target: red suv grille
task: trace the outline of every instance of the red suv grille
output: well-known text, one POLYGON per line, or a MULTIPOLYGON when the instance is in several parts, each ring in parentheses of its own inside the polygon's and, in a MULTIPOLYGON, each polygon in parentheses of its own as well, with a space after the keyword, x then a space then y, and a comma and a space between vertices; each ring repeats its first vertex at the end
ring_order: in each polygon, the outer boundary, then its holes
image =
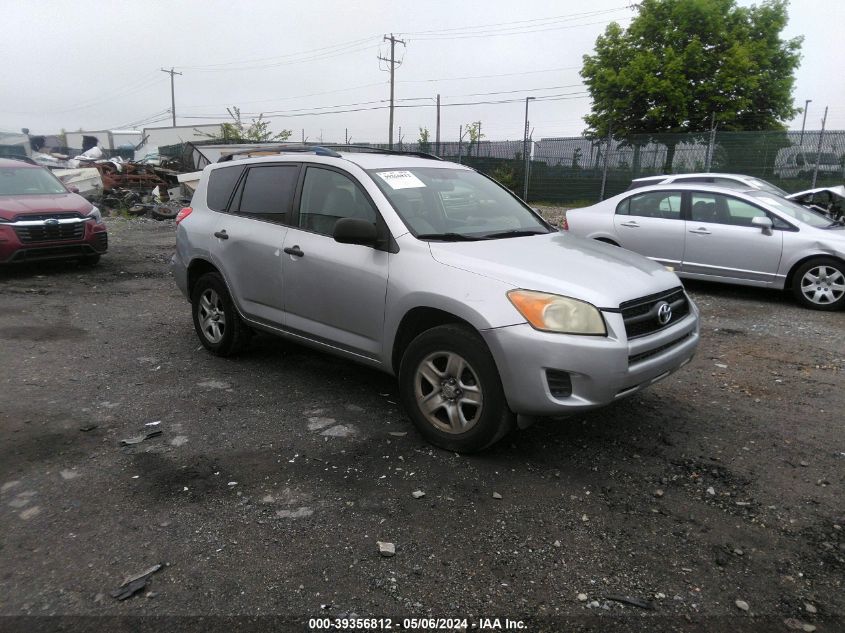
POLYGON ((15 227, 15 232, 22 243, 74 240, 79 240, 84 236, 85 226, 84 222, 75 223, 48 225, 26 226, 21 226, 15 227))

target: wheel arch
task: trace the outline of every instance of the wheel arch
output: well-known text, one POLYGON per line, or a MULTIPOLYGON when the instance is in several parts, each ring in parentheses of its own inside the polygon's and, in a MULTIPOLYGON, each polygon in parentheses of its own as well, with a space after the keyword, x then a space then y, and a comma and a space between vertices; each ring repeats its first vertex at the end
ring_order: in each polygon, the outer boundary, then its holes
POLYGON ((205 274, 210 273, 218 273, 223 277, 221 271, 208 260, 201 258, 195 258, 190 263, 188 267, 187 280, 187 284, 188 296, 191 297, 197 280, 205 274))
POLYGON ((620 244, 612 238, 604 236, 598 236, 593 238, 594 240, 612 245, 620 248, 620 244))
POLYGON ((406 311, 400 322, 393 340, 391 355, 391 368, 394 374, 398 375, 401 361, 405 351, 412 341, 423 332, 438 326, 450 324, 458 324, 467 326, 477 332, 478 330, 467 320, 451 312, 442 309, 426 306, 419 306, 406 311))
POLYGON ((840 263, 845 268, 845 259, 834 254, 820 252, 822 253, 814 253, 803 257, 793 263, 786 277, 784 287, 788 289, 793 287, 795 274, 802 265, 814 259, 832 259, 840 263))

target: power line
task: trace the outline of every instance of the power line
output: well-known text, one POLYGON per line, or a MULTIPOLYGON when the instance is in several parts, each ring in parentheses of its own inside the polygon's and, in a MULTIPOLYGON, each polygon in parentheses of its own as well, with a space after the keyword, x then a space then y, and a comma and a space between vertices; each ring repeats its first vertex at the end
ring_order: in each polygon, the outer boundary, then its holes
POLYGON ((519 76, 533 74, 538 74, 563 70, 581 69, 581 66, 568 66, 566 67, 561 67, 541 70, 494 74, 474 76, 455 77, 417 80, 402 80, 397 83, 432 83, 444 81, 454 81, 472 79, 481 79, 502 77, 519 76))
POLYGON ((263 62, 269 62, 298 57, 325 53, 335 51, 333 49, 344 48, 376 40, 378 36, 373 35, 365 38, 340 43, 330 46, 277 56, 262 58, 217 63, 199 66, 178 66, 181 68, 195 70, 215 69, 224 66, 249 64, 263 62))
MULTIPOLYGON (((437 36, 414 37, 414 41, 423 41, 446 40, 483 38, 504 36, 521 35, 582 27, 583 26, 609 24, 615 20, 605 20, 601 21, 589 22, 578 24, 568 24, 557 26, 553 26, 546 28, 534 28, 505 33, 501 32, 479 33, 437 36)), ((626 20, 631 18, 622 18, 626 20)))
POLYGON ((446 33, 460 31, 467 31, 509 26, 516 28, 512 25, 557 21, 587 17, 593 17, 599 14, 605 14, 630 9, 629 5, 616 8, 562 15, 516 21, 479 25, 471 27, 456 27, 448 29, 440 29, 424 31, 410 32, 404 34, 411 36, 446 33))

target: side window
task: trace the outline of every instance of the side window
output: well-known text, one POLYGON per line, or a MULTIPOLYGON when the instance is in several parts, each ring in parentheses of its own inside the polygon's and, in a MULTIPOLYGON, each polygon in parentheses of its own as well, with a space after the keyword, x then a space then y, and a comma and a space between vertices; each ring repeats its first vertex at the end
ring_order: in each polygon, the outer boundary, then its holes
POLYGON ((694 192, 692 196, 691 213, 691 221, 695 222, 724 224, 738 226, 752 226, 751 221, 753 217, 768 216, 763 209, 739 199, 717 194, 694 192))
POLYGON ((299 173, 299 165, 281 165, 254 166, 249 168, 241 192, 239 204, 235 211, 240 215, 244 215, 277 223, 286 223, 291 206, 299 173))
POLYGON ((629 215, 630 198, 627 198, 619 203, 616 209, 616 215, 629 215))
POLYGON ((628 214, 634 216, 650 218, 671 219, 680 219, 682 196, 680 192, 662 191, 650 192, 633 196, 628 199, 629 203, 628 214))
POLYGON ((300 228, 325 235, 332 235, 336 221, 343 218, 354 218, 363 219, 373 223, 377 221, 377 212, 359 187, 349 177, 331 170, 315 167, 308 167, 305 176, 300 204, 299 221, 300 228))
POLYGON ((234 167, 226 167, 215 169, 210 172, 207 190, 207 206, 214 211, 225 211, 231 197, 234 188, 243 170, 243 166, 238 166, 234 167))

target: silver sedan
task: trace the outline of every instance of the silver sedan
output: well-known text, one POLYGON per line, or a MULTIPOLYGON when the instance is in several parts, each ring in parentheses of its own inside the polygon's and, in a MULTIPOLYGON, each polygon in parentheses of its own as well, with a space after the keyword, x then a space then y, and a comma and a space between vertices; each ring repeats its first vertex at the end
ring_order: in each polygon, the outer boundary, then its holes
POLYGON ((763 191, 742 191, 714 186, 670 184, 644 187, 623 193, 590 207, 570 210, 565 218, 570 233, 624 247, 673 268, 679 277, 781 289, 790 288, 799 302, 812 309, 835 310, 845 307, 845 225, 790 201, 763 191))

